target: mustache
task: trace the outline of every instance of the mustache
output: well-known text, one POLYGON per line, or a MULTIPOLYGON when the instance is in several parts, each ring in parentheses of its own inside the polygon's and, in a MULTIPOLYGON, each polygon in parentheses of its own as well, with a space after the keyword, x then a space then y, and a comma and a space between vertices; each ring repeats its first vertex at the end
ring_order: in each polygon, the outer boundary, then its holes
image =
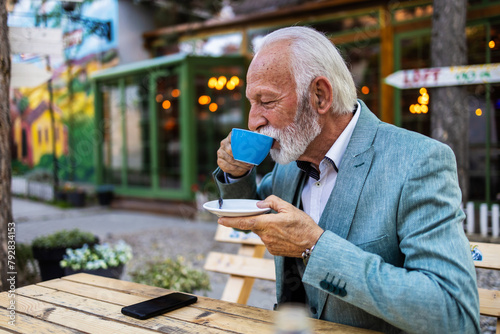
POLYGON ((275 140, 279 139, 281 131, 275 128, 270 125, 266 125, 266 126, 260 128, 255 131, 260 134, 261 134, 274 138, 275 140))

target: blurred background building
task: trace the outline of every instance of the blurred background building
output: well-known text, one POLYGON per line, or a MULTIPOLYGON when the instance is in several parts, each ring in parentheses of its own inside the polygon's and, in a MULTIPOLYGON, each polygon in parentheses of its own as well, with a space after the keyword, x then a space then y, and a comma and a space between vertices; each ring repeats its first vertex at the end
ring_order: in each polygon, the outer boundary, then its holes
MULTIPOLYGON (((61 13, 49 17, 49 23, 62 26, 76 42, 66 48, 66 56, 55 70, 54 84, 57 152, 60 177, 64 180, 114 185, 116 193, 124 198, 193 202, 197 193, 210 190, 210 173, 216 166, 216 149, 232 127, 246 127, 248 105, 245 99, 245 72, 252 55, 252 49, 266 33, 285 26, 307 25, 324 32, 339 48, 349 65, 358 89, 358 95, 380 119, 430 136, 430 115, 434 112, 429 106, 432 90, 425 87, 400 90, 384 84, 384 78, 398 70, 430 67, 430 44, 433 7, 431 1, 328 0, 320 1, 285 0, 184 1, 166 0, 85 0, 73 9, 63 7, 64 2, 39 0, 39 5, 22 10, 25 0, 12 5, 10 25, 14 25, 31 13, 42 18, 41 11, 61 13), (103 24, 111 30, 102 33, 103 24), (87 38, 95 43, 85 45, 87 38)), ((500 200, 500 150, 498 129, 500 125, 500 84, 476 84, 467 86, 467 102, 464 106, 470 113, 470 185, 469 200, 500 200)), ((52 151, 45 148, 53 138, 44 121, 48 103, 46 85, 35 88, 16 90, 12 97, 14 165, 21 172, 37 167, 50 168, 52 151)), ((468 0, 466 29, 469 65, 500 63, 500 0, 468 0)), ((261 175, 272 168, 272 162, 268 160, 258 169, 261 175)))

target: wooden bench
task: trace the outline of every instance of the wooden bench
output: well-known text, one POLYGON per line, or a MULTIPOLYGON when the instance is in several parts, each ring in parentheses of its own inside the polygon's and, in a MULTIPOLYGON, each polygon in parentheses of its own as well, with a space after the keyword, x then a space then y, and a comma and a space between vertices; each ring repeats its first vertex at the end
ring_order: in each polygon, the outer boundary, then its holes
POLYGON ((246 304, 250 295, 255 279, 261 279, 275 281, 275 276, 274 259, 263 259, 266 249, 264 245, 258 236, 252 233, 247 234, 219 225, 216 232, 215 240, 219 242, 224 242, 241 244, 237 254, 231 254, 216 252, 210 252, 207 257, 204 268, 206 270, 230 275, 222 295, 221 300, 239 303, 246 304))
MULTIPOLYGON (((500 244, 474 242, 470 242, 472 255, 473 255, 475 267, 479 268, 495 270, 500 270, 500 244)), ((500 291, 478 288, 480 304, 480 314, 484 316, 495 317, 497 318, 496 333, 500 334, 500 291)))
MULTIPOLYGON (((254 234, 245 234, 223 226, 219 225, 214 239, 219 242, 227 242, 240 244, 238 254, 229 254, 217 252, 209 252, 204 268, 206 270, 230 275, 221 298, 222 300, 246 304, 250 295, 255 279, 261 279, 275 281, 275 276, 274 261, 271 259, 264 259, 265 247, 261 240, 254 234)), ((495 270, 500 270, 500 244, 496 244, 475 242, 470 242, 471 250, 476 256, 480 254, 481 259, 477 258, 474 261, 475 267, 479 268, 495 270)), ((496 333, 500 334, 500 291, 478 288, 480 303, 480 314, 484 316, 497 317, 496 333)))

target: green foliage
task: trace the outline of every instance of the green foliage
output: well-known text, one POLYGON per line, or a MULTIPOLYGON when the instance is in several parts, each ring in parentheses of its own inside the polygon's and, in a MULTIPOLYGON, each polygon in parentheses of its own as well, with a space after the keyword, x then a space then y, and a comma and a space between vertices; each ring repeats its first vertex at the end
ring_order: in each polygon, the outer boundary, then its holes
POLYGON ((71 204, 66 201, 58 200, 51 202, 51 204, 59 208, 64 209, 70 208, 72 207, 71 204))
POLYGON ((205 272, 190 268, 184 265, 185 259, 180 256, 175 259, 168 258, 161 261, 155 261, 146 263, 144 267, 131 273, 130 274, 134 282, 189 293, 191 293, 196 290, 209 291, 211 290, 209 277, 205 272))
POLYGON ((18 287, 22 286, 36 283, 38 281, 38 277, 37 266, 33 255, 31 245, 22 243, 17 243, 15 251, 16 251, 16 267, 18 282, 18 287))
POLYGON ((25 96, 22 97, 22 98, 17 101, 17 106, 21 114, 22 116, 28 107, 29 105, 29 99, 25 96))
POLYGON ((12 174, 13 176, 22 175, 26 174, 30 169, 31 168, 27 165, 18 160, 13 160, 11 164, 12 168, 12 174))
POLYGON ((78 229, 74 229, 70 230, 64 230, 58 231, 52 234, 35 238, 32 243, 32 247, 43 248, 75 248, 80 247, 84 244, 90 244, 95 243, 98 241, 96 236, 89 232, 85 232, 78 229))
POLYGON ((93 182, 94 176, 94 137, 95 125, 92 118, 85 116, 81 116, 73 118, 69 124, 68 122, 69 132, 70 157, 68 159, 68 165, 70 169, 70 181, 93 182), (74 170, 71 171, 71 166, 74 170))

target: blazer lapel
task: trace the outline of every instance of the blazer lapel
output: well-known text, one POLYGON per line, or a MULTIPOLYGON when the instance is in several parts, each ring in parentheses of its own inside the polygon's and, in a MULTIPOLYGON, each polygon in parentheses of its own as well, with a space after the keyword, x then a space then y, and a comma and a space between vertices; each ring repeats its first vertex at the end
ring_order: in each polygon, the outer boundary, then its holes
MULTIPOLYGON (((372 145, 377 129, 377 125, 380 121, 375 117, 362 101, 359 101, 361 106, 360 115, 339 168, 338 174, 335 186, 330 196, 319 222, 319 226, 326 230, 330 230, 346 240, 348 235, 363 186, 372 163, 374 152, 372 145)), ((328 294, 321 290, 316 290, 318 304, 318 316, 321 316, 328 294)))
POLYGON ((294 161, 288 165, 284 166, 283 171, 280 171, 283 175, 278 178, 283 181, 276 185, 276 188, 272 191, 275 195, 297 207, 301 206, 300 205, 300 195, 304 185, 304 181, 303 183, 305 173, 300 170, 296 165, 294 161))
POLYGON ((335 186, 325 208, 320 220, 319 225, 324 229, 332 231, 343 238, 347 238, 361 192, 372 162, 374 151, 372 145, 377 129, 377 125, 380 121, 375 117, 361 100, 361 113, 348 145, 340 166, 335 186))

